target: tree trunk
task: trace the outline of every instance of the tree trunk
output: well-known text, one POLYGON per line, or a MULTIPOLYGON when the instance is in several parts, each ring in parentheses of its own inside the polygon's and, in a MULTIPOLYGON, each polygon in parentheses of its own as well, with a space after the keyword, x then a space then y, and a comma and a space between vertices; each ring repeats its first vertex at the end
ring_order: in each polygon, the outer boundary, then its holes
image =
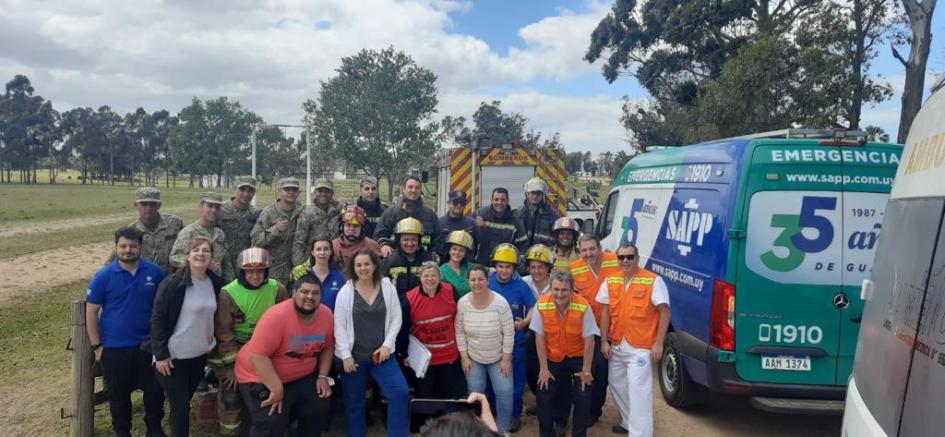
POLYGON ((897 141, 904 144, 907 139, 913 120, 921 107, 925 88, 925 76, 931 41, 931 21, 935 6, 937 0, 924 0, 921 4, 915 0, 902 0, 908 19, 911 30, 911 45, 908 60, 903 59, 894 48, 893 55, 902 62, 906 70, 906 75, 903 89, 901 113, 897 141))
POLYGON ((865 14, 864 9, 863 0, 853 0, 852 16, 854 25, 855 43, 855 48, 851 62, 854 84, 853 94, 851 98, 848 121, 850 130, 858 130, 861 116, 864 87, 863 72, 863 66, 865 55, 865 42, 867 30, 864 27, 865 14))

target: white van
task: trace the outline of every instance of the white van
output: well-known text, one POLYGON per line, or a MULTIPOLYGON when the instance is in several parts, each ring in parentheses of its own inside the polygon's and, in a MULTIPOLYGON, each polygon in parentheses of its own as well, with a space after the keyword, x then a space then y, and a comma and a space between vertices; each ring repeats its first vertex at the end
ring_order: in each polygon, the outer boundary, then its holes
POLYGON ((945 436, 945 299, 945 226, 942 221, 945 210, 945 89, 938 89, 925 104, 912 125, 887 207, 870 279, 864 281, 861 294, 865 303, 857 345, 853 375, 848 387, 842 435, 854 437, 869 436, 945 436))

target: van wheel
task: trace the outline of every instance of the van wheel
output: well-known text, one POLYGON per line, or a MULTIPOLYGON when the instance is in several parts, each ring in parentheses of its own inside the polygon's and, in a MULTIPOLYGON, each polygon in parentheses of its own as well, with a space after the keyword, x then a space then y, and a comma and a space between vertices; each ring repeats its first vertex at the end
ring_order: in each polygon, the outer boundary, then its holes
POLYGON ((704 390, 691 380, 685 367, 683 356, 677 343, 677 336, 671 332, 666 335, 661 361, 658 368, 658 374, 661 392, 665 401, 674 408, 685 408, 701 401, 704 390))

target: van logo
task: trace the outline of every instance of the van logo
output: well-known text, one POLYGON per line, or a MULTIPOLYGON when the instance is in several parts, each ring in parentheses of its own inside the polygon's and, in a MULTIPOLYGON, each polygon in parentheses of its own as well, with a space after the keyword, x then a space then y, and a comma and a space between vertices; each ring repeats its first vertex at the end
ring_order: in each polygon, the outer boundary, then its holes
POLYGON ((829 247, 834 237, 834 227, 832 222, 819 211, 836 211, 837 197, 803 196, 801 204, 801 214, 775 214, 771 216, 770 227, 784 229, 774 242, 774 246, 786 249, 787 256, 782 257, 777 255, 774 250, 770 250, 761 255, 761 260, 769 269, 779 272, 787 272, 795 269, 802 264, 807 254, 822 252, 829 247), (817 231, 817 237, 812 239, 801 233, 804 228, 811 228, 817 231))
POLYGON ((840 292, 834 297, 833 302, 834 306, 839 309, 847 308, 850 302, 848 296, 844 293, 840 292))
POLYGON ((714 217, 711 213, 701 212, 698 211, 699 205, 695 198, 690 198, 683 206, 684 209, 670 211, 668 218, 668 225, 665 237, 666 238, 677 242, 676 248, 681 255, 686 256, 691 252, 693 243, 697 246, 701 247, 707 234, 712 230, 714 217))

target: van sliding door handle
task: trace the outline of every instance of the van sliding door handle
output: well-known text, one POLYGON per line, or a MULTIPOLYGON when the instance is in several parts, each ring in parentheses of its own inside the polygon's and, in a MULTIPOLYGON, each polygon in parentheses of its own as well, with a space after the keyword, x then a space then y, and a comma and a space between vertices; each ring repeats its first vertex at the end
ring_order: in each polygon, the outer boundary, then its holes
POLYGON ((858 316, 849 318, 851 322, 858 324, 860 324, 862 320, 862 315, 858 316))

